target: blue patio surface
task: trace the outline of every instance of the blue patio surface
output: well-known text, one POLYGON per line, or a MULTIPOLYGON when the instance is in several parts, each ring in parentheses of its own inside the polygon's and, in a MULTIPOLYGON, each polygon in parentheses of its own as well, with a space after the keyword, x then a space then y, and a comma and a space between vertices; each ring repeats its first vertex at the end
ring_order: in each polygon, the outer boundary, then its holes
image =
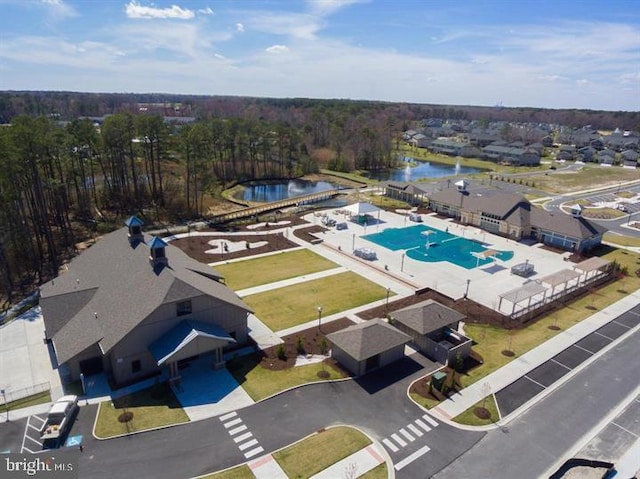
MULTIPOLYGON (((446 261, 467 269, 471 269, 493 263, 493 259, 480 259, 472 254, 481 252, 491 248, 488 245, 425 225, 416 225, 403 228, 390 228, 378 233, 362 236, 362 238, 377 244, 393 251, 406 250, 407 257, 416 260, 426 262, 439 262, 446 261)), ((497 251, 496 258, 503 261, 510 260, 515 254, 511 251, 497 251)))

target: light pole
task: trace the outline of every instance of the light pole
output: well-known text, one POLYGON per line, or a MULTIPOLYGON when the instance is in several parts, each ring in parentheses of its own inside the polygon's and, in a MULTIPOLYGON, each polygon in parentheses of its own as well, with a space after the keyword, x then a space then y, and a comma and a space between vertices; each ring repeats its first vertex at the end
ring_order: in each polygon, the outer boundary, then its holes
POLYGON ((6 390, 4 389, 0 389, 0 394, 2 394, 3 398, 3 402, 4 402, 6 410, 6 422, 9 422, 9 407, 6 398, 6 390))
POLYGON ((403 252, 401 256, 401 272, 403 272, 404 263, 405 253, 403 252))
POLYGON ((388 307, 390 291, 390 287, 387 287, 386 292, 386 297, 385 312, 388 312, 388 307))
POLYGON ((355 238, 356 234, 354 233, 353 232, 352 239, 352 251, 355 251, 355 238))
POLYGON ((321 331, 321 323, 322 311, 323 309, 321 305, 317 306, 318 316, 318 330, 321 331))
POLYGON ((469 279, 467 279, 466 282, 466 287, 464 295, 464 299, 466 300, 468 296, 468 293, 471 280, 469 279))

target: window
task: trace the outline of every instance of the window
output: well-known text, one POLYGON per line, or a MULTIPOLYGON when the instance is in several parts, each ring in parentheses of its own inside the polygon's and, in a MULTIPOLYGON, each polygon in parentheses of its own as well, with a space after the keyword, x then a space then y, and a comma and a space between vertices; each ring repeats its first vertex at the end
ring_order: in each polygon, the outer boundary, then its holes
POLYGON ((177 316, 181 316, 191 314, 192 312, 192 305, 190 300, 186 301, 180 302, 177 303, 176 312, 177 316))
POLYGON ((139 360, 133 360, 131 364, 131 372, 134 374, 139 373, 141 370, 141 361, 139 360))

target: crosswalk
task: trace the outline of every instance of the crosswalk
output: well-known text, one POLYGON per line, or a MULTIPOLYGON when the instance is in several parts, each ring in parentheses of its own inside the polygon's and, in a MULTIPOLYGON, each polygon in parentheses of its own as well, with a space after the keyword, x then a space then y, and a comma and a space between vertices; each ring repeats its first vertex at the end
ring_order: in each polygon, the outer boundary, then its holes
MULTIPOLYGON (((425 413, 422 417, 415 420, 389 435, 381 440, 384 445, 392 454, 401 453, 402 449, 419 439, 434 428, 438 426, 438 422, 425 413)), ((396 470, 400 470, 423 455, 431 450, 426 444, 408 456, 398 462, 394 466, 396 470)))
POLYGON ((219 417, 224 427, 246 459, 249 459, 259 454, 265 450, 260 446, 258 441, 248 429, 236 412, 232 412, 219 417))

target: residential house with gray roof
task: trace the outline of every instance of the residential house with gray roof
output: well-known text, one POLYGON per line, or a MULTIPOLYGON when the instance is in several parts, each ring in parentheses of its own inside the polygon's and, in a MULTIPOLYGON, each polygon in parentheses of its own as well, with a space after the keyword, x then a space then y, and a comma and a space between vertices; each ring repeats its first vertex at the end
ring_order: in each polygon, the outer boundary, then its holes
POLYGON ((133 216, 126 222, 126 227, 106 235, 94 245, 70 262, 67 271, 40 287, 40 300, 45 326, 45 338, 52 343, 63 381, 68 382, 79 379, 80 374, 89 375, 104 372, 116 384, 132 383, 166 369, 171 377, 178 378, 180 366, 191 357, 210 355, 212 367, 224 367, 223 352, 226 348, 245 343, 247 339, 247 317, 251 310, 238 296, 223 283, 220 275, 213 269, 192 259, 179 249, 158 238, 145 236, 142 232, 142 222, 133 216))

